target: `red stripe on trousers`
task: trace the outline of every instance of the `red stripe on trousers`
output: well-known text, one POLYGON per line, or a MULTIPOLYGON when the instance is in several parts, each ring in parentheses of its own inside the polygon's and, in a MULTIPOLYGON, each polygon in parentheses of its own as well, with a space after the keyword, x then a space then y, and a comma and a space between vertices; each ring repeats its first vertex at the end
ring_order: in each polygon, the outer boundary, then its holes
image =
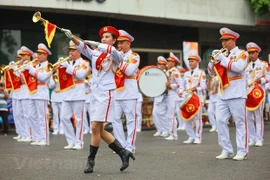
POLYGON ((136 131, 136 111, 137 101, 136 99, 135 108, 135 117, 134 115, 135 122, 133 123, 135 123, 132 137, 132 143, 130 144, 134 145, 135 140, 133 139, 135 139, 136 131))
POLYGON ((47 116, 46 112, 47 114, 46 107, 46 101, 44 101, 44 110, 45 120, 45 124, 46 128, 45 129, 46 133, 45 131, 46 137, 46 143, 48 143, 48 127, 47 120, 47 116))
MULTIPOLYGON (((247 144, 248 140, 248 134, 247 125, 246 112, 246 108, 245 110, 245 114, 244 112, 245 118, 244 116, 245 120, 244 122, 245 126, 245 135, 246 133, 245 140, 245 149, 247 149, 248 142, 247 144)), ((246 106, 245 105, 245 107, 246 107, 246 106)))
MULTIPOLYGON (((198 113, 199 114, 199 128, 198 128, 199 139, 201 139, 201 135, 200 135, 201 134, 200 131, 201 131, 201 123, 202 123, 202 118, 201 118, 202 116, 201 116, 202 109, 200 109, 200 112, 198 113)), ((202 107, 201 107, 202 108, 202 107)))
POLYGON ((105 121, 106 123, 108 120, 108 112, 110 107, 111 99, 111 92, 109 89, 109 100, 106 112, 105 121))
MULTIPOLYGON (((84 102, 83 105, 82 110, 81 121, 80 132, 79 137, 80 142, 82 138, 82 130, 84 119, 84 102)), ((81 145, 82 145, 82 144, 81 143, 81 145)))

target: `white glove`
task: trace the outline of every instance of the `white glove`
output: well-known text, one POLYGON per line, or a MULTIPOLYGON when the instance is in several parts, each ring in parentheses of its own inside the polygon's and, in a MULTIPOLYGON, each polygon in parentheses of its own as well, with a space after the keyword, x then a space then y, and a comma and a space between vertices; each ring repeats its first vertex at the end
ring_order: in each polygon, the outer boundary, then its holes
POLYGON ((67 61, 65 61, 60 64, 63 68, 64 66, 66 69, 69 65, 67 61))
POLYGON ((212 56, 219 52, 219 51, 221 51, 216 49, 212 51, 212 56))
POLYGON ((32 67, 32 65, 28 65, 24 67, 24 70, 30 70, 32 67))
POLYGON ((84 43, 89 45, 92 46, 99 47, 97 46, 101 43, 97 42, 88 40, 84 40, 84 43))
POLYGON ((12 61, 8 64, 10 65, 14 65, 15 63, 16 62, 12 61))
POLYGON ((69 39, 72 39, 73 37, 73 35, 71 31, 67 29, 62 28, 61 30, 62 30, 69 39))
POLYGON ((60 61, 64 59, 63 57, 59 57, 58 61, 60 61))

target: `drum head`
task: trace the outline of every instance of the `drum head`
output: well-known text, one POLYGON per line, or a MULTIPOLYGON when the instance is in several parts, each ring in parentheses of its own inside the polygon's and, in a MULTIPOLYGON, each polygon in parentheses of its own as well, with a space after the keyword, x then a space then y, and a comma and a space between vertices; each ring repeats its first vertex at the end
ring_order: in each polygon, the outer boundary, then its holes
POLYGON ((146 96, 149 97, 156 97, 164 93, 166 89, 167 76, 166 76, 165 72, 157 67, 150 66, 150 67, 143 68, 140 73, 139 76, 138 84, 141 92, 146 96))

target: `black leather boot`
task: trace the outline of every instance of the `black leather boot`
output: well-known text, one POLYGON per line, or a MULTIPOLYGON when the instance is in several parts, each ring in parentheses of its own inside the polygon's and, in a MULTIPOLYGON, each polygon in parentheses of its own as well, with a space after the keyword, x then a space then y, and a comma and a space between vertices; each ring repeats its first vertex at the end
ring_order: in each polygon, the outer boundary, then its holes
POLYGON ((116 138, 115 141, 108 146, 119 155, 122 161, 122 168, 121 166, 120 171, 122 171, 126 169, 129 165, 129 158, 133 158, 131 159, 135 160, 135 158, 131 152, 122 147, 122 146, 116 138))
POLYGON ((90 145, 89 155, 88 158, 85 169, 84 168, 84 173, 92 173, 95 165, 95 157, 99 147, 97 147, 90 145))

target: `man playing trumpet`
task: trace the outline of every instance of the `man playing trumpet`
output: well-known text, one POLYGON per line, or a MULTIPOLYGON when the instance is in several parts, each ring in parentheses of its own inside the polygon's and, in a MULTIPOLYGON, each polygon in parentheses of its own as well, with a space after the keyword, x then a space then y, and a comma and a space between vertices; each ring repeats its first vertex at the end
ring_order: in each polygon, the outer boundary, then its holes
MULTIPOLYGON (((222 151, 220 155, 215 158, 220 159, 225 159, 233 157, 233 148, 230 139, 229 135, 229 131, 227 123, 231 117, 235 120, 236 130, 237 155, 232 159, 237 160, 242 160, 246 159, 248 152, 248 148, 246 110, 246 82, 244 76, 244 71, 247 65, 248 55, 245 51, 239 49, 236 45, 236 41, 239 37, 239 34, 227 28, 221 28, 220 30, 222 47, 227 48, 229 52, 228 56, 226 56, 222 53, 219 53, 214 57, 216 64, 210 62, 208 66, 208 70, 211 76, 215 74, 214 65, 218 73, 223 69, 223 71, 226 76, 222 76, 222 78, 219 73, 218 74, 221 78, 220 87, 220 92, 221 94, 217 101, 216 112, 216 117, 218 133, 218 142, 222 149, 222 151)), ((214 50, 214 52, 219 52, 219 50, 214 50)))
POLYGON ((24 74, 26 81, 28 85, 28 89, 30 92, 29 109, 29 118, 31 122, 32 130, 35 141, 31 145, 45 146, 50 144, 49 139, 49 124, 47 118, 49 95, 49 91, 48 86, 49 79, 52 74, 47 68, 48 62, 47 57, 52 54, 49 49, 42 43, 38 44, 37 56, 37 60, 40 64, 33 65, 33 63, 29 64, 24 68, 27 72, 27 74, 24 74))
MULTIPOLYGON (((258 57, 261 50, 261 48, 256 44, 252 42, 251 42, 246 45, 246 46, 249 57, 250 63, 249 63, 247 68, 246 69, 248 88, 250 88, 254 89, 253 85, 258 83, 264 92, 264 89, 265 83, 269 82, 269 75, 267 71, 268 65, 265 61, 261 61, 258 57), (248 87, 251 86, 253 87, 248 87)), ((248 122, 249 140, 249 146, 254 146, 254 145, 259 147, 263 145, 263 137, 264 127, 263 116, 264 102, 264 98, 256 98, 251 100, 256 102, 256 99, 261 99, 262 100, 258 101, 254 107, 247 107, 247 118, 248 122), (255 128, 253 116, 255 118, 256 128, 255 128)), ((264 96, 264 93, 260 93, 259 91, 252 91, 252 95, 259 96, 259 95, 264 96), (260 94, 255 95, 256 92, 260 94)))
MULTIPOLYGON (((23 69, 19 70, 15 70, 15 74, 17 78, 21 80, 21 84, 18 96, 18 102, 14 104, 15 106, 16 111, 14 111, 14 114, 17 120, 18 118, 21 124, 21 128, 20 129, 22 134, 22 138, 17 140, 19 142, 31 142, 31 135, 32 137, 31 130, 31 123, 29 119, 29 111, 31 111, 28 106, 29 106, 30 95, 26 85, 26 80, 21 72, 25 70, 23 69)), ((31 59, 34 53, 28 48, 26 46, 22 46, 20 50, 21 50, 21 65, 31 62, 31 59)), ((17 67, 17 69, 20 69, 20 67, 17 67)))
MULTIPOLYGON (((71 87, 65 92, 65 96, 62 103, 60 119, 61 119, 63 124, 65 136, 69 146, 65 146, 64 149, 72 149, 79 150, 83 149, 84 142, 83 139, 83 129, 84 115, 85 93, 85 78, 89 69, 89 63, 81 58, 81 53, 77 49, 74 43, 70 40, 69 47, 69 52, 72 63, 68 63, 67 61, 61 62, 61 66, 66 68, 66 73, 72 75, 75 85, 71 87), (73 113, 76 120, 76 131, 74 134, 74 130, 70 119, 73 113)), ((63 77, 58 77, 61 78, 63 77)))

